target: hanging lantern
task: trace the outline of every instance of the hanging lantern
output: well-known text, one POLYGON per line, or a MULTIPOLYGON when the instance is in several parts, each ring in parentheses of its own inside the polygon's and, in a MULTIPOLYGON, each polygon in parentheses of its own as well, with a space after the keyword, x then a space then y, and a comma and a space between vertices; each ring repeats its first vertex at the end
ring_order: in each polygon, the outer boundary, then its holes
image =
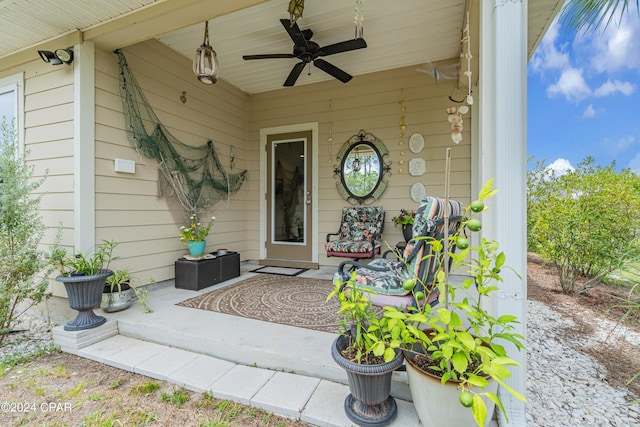
POLYGON ((288 11, 290 15, 290 25, 293 26, 298 18, 302 17, 304 6, 304 0, 291 0, 288 7, 288 11))
POLYGON ((208 20, 205 24, 205 31, 203 44, 197 49, 193 63, 193 70, 199 81, 206 84, 213 84, 217 81, 219 73, 219 66, 216 53, 209 44, 208 25, 208 20))

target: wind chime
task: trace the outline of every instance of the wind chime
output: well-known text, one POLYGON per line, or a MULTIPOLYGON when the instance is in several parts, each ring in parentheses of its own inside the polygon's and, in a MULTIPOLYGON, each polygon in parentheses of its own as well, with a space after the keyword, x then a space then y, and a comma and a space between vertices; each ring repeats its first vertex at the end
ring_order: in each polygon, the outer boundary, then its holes
MULTIPOLYGON (((405 117, 406 107, 404 104, 403 94, 403 90, 401 87, 401 94, 399 102, 401 114, 399 118, 399 144, 401 147, 405 144, 403 139, 405 135, 406 126, 405 117)), ((399 160, 400 169, 399 167, 399 174, 404 172, 403 164, 404 166, 404 160, 399 160)), ((399 156, 404 156, 406 152, 401 151, 399 156)))
POLYGON ((289 12, 290 16, 290 26, 293 27, 298 18, 302 18, 304 7, 304 0, 290 0, 287 11, 289 12))
POLYGON ((469 112, 469 106, 473 104, 473 100, 471 86, 471 78, 472 74, 471 69, 471 62, 472 56, 470 46, 469 14, 467 11, 466 21, 466 25, 463 31, 463 36, 461 43, 466 44, 466 51, 461 54, 461 57, 466 58, 467 68, 464 74, 467 78, 468 91, 465 100, 468 105, 463 105, 456 107, 449 107, 447 110, 448 116, 448 120, 451 125, 451 136, 452 140, 455 144, 459 144, 462 140, 463 122, 462 115, 469 112))

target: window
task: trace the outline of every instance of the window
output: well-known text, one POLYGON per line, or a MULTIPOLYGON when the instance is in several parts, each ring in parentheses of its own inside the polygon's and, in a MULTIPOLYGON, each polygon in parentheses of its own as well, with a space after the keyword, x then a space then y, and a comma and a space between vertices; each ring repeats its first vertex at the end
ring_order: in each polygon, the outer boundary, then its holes
POLYGON ((0 78, 0 121, 6 120, 7 123, 14 123, 18 136, 18 151, 22 152, 24 141, 24 118, 23 95, 23 75, 20 73, 11 76, 0 78))

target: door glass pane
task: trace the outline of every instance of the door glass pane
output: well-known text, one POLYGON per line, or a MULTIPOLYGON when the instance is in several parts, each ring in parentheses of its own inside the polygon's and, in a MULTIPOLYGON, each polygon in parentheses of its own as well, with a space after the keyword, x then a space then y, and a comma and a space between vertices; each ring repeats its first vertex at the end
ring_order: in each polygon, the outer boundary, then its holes
POLYGON ((274 142, 272 146, 272 156, 273 162, 272 169, 272 225, 272 243, 285 243, 294 244, 298 242, 304 243, 305 217, 305 140, 295 140, 293 141, 282 141, 274 142))

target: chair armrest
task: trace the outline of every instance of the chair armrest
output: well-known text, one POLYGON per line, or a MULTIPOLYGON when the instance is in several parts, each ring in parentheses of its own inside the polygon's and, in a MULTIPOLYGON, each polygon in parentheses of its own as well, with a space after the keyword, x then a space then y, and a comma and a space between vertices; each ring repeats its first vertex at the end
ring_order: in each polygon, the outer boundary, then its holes
POLYGON ((330 236, 339 236, 340 234, 340 232, 335 232, 337 233, 328 233, 326 237, 326 241, 327 243, 330 242, 330 236))

